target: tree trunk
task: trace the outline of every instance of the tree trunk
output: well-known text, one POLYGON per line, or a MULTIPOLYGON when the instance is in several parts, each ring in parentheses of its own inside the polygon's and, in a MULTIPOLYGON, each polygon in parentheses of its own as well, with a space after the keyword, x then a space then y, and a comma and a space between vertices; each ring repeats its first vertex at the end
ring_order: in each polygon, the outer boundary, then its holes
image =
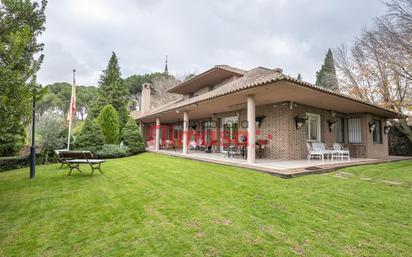
POLYGON ((395 127, 404 135, 408 138, 411 143, 412 143, 412 129, 409 127, 405 118, 401 119, 397 120, 399 121, 394 121, 390 123, 395 127))

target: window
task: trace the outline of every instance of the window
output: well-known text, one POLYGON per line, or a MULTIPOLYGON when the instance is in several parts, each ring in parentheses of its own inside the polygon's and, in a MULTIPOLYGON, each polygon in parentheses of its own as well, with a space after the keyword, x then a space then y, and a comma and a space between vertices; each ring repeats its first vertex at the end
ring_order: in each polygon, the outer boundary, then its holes
POLYGON ((340 143, 344 143, 344 119, 342 118, 337 118, 335 126, 335 128, 336 142, 340 143))
POLYGON ((355 118, 349 118, 348 121, 348 139, 349 143, 361 143, 362 141, 362 135, 361 122, 361 118, 357 117, 355 118))
POLYGON ((316 114, 307 113, 306 115, 308 118, 306 122, 307 132, 307 140, 310 141, 321 141, 320 134, 321 136, 320 125, 320 115, 316 114))
POLYGON ((382 138, 381 134, 382 132, 381 125, 381 121, 379 120, 373 120, 375 124, 375 128, 373 132, 373 143, 377 144, 381 144, 382 142, 382 138))

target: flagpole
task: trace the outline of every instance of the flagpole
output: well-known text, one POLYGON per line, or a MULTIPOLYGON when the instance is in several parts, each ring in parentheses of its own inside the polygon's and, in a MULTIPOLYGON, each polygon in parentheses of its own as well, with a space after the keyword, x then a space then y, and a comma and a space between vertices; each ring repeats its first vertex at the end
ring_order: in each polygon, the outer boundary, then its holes
POLYGON ((69 110, 69 120, 68 137, 67 146, 67 150, 70 150, 70 143, 71 129, 72 125, 73 111, 73 92, 74 94, 73 89, 75 86, 75 74, 76 70, 74 68, 73 71, 73 82, 71 96, 69 110))

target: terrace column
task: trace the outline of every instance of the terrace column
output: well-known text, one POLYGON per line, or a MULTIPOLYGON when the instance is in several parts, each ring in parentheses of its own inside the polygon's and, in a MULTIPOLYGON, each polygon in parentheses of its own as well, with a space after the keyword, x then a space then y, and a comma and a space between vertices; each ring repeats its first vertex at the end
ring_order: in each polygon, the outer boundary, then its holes
POLYGON ((156 118, 155 136, 155 150, 159 150, 160 138, 160 118, 156 118))
POLYGON ((189 132, 188 130, 189 122, 189 118, 188 113, 189 112, 185 111, 183 113, 183 154, 187 154, 188 152, 189 132))
POLYGON ((247 148, 247 163, 255 163, 255 152, 256 132, 256 120, 255 115, 256 117, 255 111, 256 107, 255 106, 255 99, 254 95, 249 95, 247 99, 247 110, 248 132, 247 137, 248 141, 247 148))

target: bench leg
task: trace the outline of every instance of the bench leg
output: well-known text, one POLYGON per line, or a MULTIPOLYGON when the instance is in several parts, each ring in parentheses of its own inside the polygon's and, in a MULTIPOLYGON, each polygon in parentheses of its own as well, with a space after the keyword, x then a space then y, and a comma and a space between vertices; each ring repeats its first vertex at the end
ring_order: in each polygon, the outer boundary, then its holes
POLYGON ((79 167, 81 165, 79 164, 73 164, 67 163, 70 169, 68 176, 70 176, 73 169, 77 169, 80 173, 82 173, 79 167))
POLYGON ((91 175, 93 175, 94 171, 95 170, 99 170, 102 175, 103 173, 101 169, 101 163, 96 163, 94 164, 90 164, 90 166, 92 170, 91 175))
POLYGON ((59 169, 64 168, 62 167, 68 163, 63 162, 62 164, 61 162, 61 167, 60 165, 59 169))

